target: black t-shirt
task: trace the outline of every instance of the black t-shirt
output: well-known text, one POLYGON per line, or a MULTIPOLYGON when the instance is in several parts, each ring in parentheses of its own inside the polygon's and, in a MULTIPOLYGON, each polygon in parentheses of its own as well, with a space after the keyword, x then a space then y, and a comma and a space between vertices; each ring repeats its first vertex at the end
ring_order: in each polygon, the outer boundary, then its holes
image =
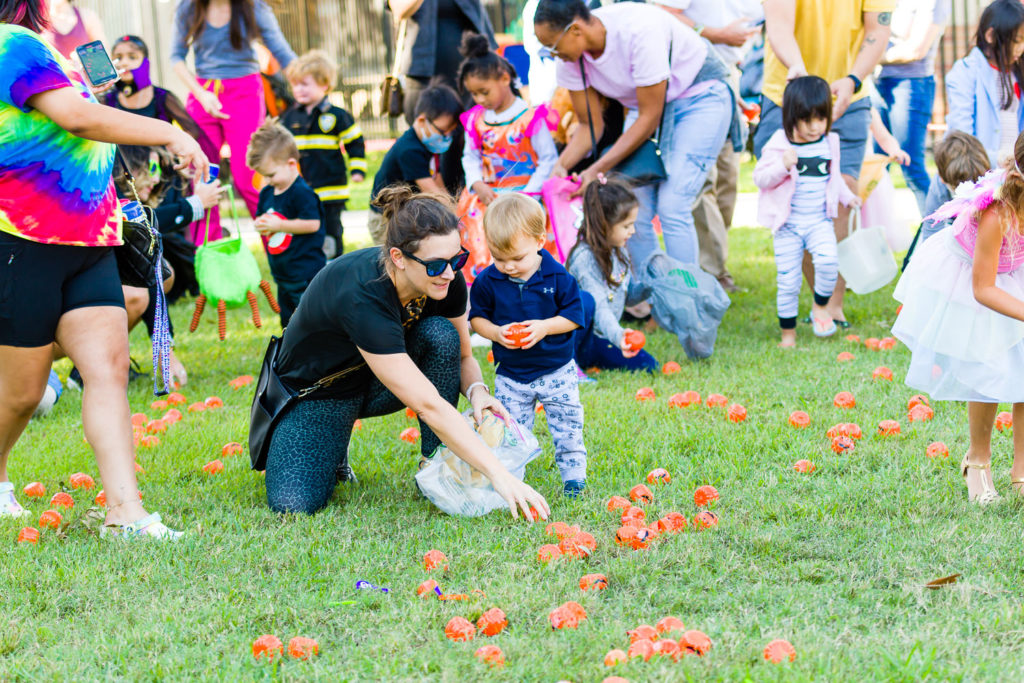
MULTIPOLYGON (((358 366, 364 363, 358 348, 380 355, 406 353, 405 328, 420 318, 437 315, 453 319, 465 315, 468 295, 462 273, 457 273, 446 298, 438 301, 424 296, 403 308, 393 284, 380 261, 381 248, 374 247, 347 253, 328 264, 313 280, 305 292, 284 334, 277 369, 279 376, 296 391, 311 386, 321 379, 344 369, 358 366)), ((371 370, 364 366, 316 393, 316 397, 347 397, 361 393, 372 378, 371 370)))
POLYGON ((463 57, 458 51, 464 31, 477 31, 473 23, 466 15, 455 0, 437 0, 437 24, 434 74, 444 76, 448 82, 454 83, 463 57))
POLYGON ((383 188, 396 183, 404 183, 411 186, 417 191, 416 180, 433 176, 432 163, 436 168, 435 155, 430 153, 416 134, 411 126, 397 140, 385 156, 375 177, 371 197, 375 198, 383 188))
POLYGON ((279 253, 268 253, 268 262, 275 281, 294 282, 308 282, 323 268, 326 261, 323 249, 325 234, 323 207, 317 195, 300 176, 286 191, 276 195, 274 188, 268 184, 259 193, 257 216, 274 210, 288 219, 319 220, 321 225, 315 233, 292 234, 286 248, 279 253))

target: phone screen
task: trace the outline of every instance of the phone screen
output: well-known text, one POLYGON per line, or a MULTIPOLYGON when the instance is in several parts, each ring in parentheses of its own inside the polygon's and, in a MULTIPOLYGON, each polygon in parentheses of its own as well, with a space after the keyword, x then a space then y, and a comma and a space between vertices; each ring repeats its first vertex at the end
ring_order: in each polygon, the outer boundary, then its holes
POLYGON ((87 77, 93 86, 99 86, 118 79, 118 74, 102 43, 97 40, 77 47, 76 51, 80 58, 87 77))

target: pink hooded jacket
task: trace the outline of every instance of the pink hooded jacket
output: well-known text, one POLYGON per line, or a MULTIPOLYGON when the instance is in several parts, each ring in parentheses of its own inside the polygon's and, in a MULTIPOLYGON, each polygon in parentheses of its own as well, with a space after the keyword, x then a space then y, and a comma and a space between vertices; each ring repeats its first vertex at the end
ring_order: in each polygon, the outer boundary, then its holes
MULTIPOLYGON (((781 158, 787 150, 796 150, 787 138, 784 129, 775 132, 763 148, 761 158, 756 165, 753 174, 753 180, 759 189, 758 221, 774 232, 784 225, 789 216, 798 174, 795 166, 787 171, 781 158)), ((826 186, 826 206, 829 217, 834 218, 838 215, 838 203, 849 206, 856 202, 856 197, 846 184, 840 173, 840 147, 838 134, 831 132, 827 135, 831 155, 830 174, 826 186)))

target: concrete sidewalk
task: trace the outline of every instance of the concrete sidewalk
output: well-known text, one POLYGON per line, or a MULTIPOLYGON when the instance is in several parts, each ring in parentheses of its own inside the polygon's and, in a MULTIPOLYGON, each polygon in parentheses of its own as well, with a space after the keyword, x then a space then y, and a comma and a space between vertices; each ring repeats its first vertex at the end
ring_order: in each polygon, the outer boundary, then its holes
MULTIPOLYGON (((913 232, 921 219, 914 196, 911 190, 904 188, 895 190, 895 199, 893 210, 897 217, 908 225, 913 232)), ((345 235, 349 241, 368 244, 370 240, 367 224, 369 210, 345 211, 343 218, 345 235)), ((739 193, 733 221, 735 227, 758 227, 757 216, 757 193, 739 193)), ((239 219, 239 226, 246 241, 256 243, 258 239, 251 219, 239 219)), ((233 223, 229 220, 224 223, 230 227, 233 223)))

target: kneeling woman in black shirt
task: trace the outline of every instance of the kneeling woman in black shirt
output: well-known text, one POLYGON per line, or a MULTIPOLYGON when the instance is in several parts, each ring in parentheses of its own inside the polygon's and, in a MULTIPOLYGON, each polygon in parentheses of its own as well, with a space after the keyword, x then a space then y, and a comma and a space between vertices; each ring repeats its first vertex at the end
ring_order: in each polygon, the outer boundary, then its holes
POLYGON ((480 441, 455 408, 460 392, 467 396, 478 418, 486 408, 509 417, 503 406, 488 393, 479 365, 471 353, 467 315, 467 287, 460 271, 467 255, 460 243, 457 218, 445 202, 431 195, 415 195, 406 187, 384 189, 374 202, 381 208, 387 231, 383 247, 353 251, 331 262, 312 280, 285 332, 278 356, 277 374, 296 392, 342 370, 351 371, 329 386, 297 402, 279 421, 270 439, 266 467, 267 502, 274 511, 316 512, 326 504, 337 482, 354 478, 348 466, 348 447, 355 419, 393 413, 408 405, 420 418, 422 454, 430 456, 442 440, 463 460, 485 474, 514 514, 517 506, 525 513, 531 504, 547 518, 547 502, 529 486, 512 476, 480 441))

